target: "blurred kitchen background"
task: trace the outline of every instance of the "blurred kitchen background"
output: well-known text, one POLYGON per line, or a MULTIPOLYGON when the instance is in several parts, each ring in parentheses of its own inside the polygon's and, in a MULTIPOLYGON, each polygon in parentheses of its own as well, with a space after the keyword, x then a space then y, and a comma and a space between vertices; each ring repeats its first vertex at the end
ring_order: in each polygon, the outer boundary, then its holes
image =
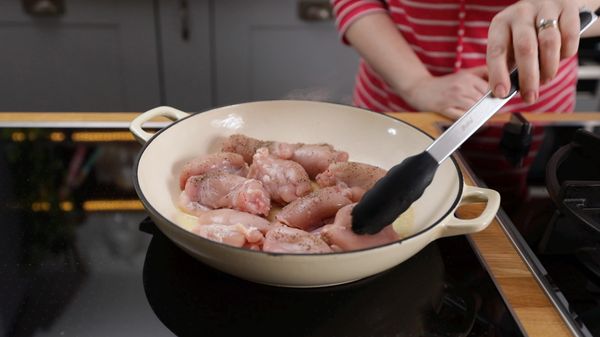
MULTIPOLYGON (((307 99, 350 104, 358 56, 339 41, 328 0, 0 0, 0 111, 49 111, 118 112, 141 111, 167 104, 189 112, 199 112, 216 106, 265 99, 307 99)), ((115 335, 114 331, 147 331, 146 335, 169 335, 168 331, 155 317, 148 305, 142 284, 142 269, 150 236, 137 230, 146 215, 132 187, 132 166, 140 147, 125 129, 98 129, 84 125, 77 128, 39 128, 15 125, 0 129, 0 214, 4 230, 0 238, 0 308, 0 335, 39 336, 74 335, 98 336, 115 335)), ((600 111, 600 57, 599 40, 586 40, 580 49, 581 64, 577 111, 600 111)))
MULTIPOLYGON (((0 0, 0 39, 3 48, 0 57, 2 80, 0 87, 0 111, 144 111, 158 105, 168 104, 190 112, 202 111, 213 107, 248 101, 271 99, 307 99, 350 104, 352 89, 358 57, 353 50, 341 44, 334 26, 329 0, 119 0, 0 0)), ((597 40, 585 42, 581 50, 581 79, 577 111, 596 111, 600 106, 600 52, 597 40)))
POLYGON ((0 111, 143 111, 161 104, 168 104, 187 111, 201 111, 212 107, 247 101, 284 98, 309 99, 350 103, 352 86, 358 59, 353 50, 341 44, 335 30, 328 0, 305 0, 299 1, 265 0, 254 1, 232 0, 124 0, 22 0, 0 0, 0 40, 4 49, 0 56, 3 81, 0 88, 0 111))

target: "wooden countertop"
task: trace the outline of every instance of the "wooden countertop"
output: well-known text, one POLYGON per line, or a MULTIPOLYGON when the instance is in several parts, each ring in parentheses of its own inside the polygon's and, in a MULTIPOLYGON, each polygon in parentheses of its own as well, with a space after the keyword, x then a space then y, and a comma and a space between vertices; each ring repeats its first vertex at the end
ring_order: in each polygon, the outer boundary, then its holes
MULTIPOLYGON (((495 219, 487 229, 479 233, 471 235, 480 253, 489 267, 501 290, 511 306, 520 322, 529 336, 572 336, 567 326, 541 288, 506 234, 501 224, 495 219)), ((117 122, 127 123, 137 115, 136 113, 14 113, 6 112, 0 114, 0 123, 55 122, 98 122, 111 124, 117 122)), ((392 116, 410 123, 434 136, 440 135, 439 124, 448 120, 436 114, 428 113, 391 113, 392 116)), ((559 120, 580 121, 600 121, 600 113, 579 113, 570 115, 547 114, 524 114, 527 119, 533 122, 547 122, 559 120)), ((507 115, 494 116, 493 121, 505 121, 509 119, 507 115)), ((472 178, 465 172, 465 179, 468 184, 474 185, 472 178)), ((466 210, 465 213, 477 213, 476 206, 466 210)))

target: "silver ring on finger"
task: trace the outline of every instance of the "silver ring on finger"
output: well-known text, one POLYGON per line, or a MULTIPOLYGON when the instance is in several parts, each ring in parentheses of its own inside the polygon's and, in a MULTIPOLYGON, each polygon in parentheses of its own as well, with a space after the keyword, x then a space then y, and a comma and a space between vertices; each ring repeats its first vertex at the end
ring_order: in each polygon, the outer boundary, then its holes
POLYGON ((558 30, 558 19, 541 19, 538 21, 537 28, 538 33, 548 28, 557 28, 558 30))

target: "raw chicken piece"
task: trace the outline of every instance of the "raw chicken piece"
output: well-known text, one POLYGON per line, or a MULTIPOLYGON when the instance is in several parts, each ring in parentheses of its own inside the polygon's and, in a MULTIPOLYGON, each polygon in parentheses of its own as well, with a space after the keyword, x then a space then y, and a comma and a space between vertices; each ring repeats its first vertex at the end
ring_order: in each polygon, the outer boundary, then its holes
POLYGON ((332 252, 331 248, 320 238, 316 235, 297 229, 284 226, 276 226, 267 232, 263 245, 263 251, 281 253, 325 253, 332 252))
POLYGON ((215 172, 197 176, 193 176, 188 179, 183 192, 180 198, 180 205, 186 210, 194 214, 198 211, 203 209, 194 203, 210 208, 231 208, 249 213, 267 215, 270 209, 270 197, 268 192, 260 181, 253 179, 249 179, 232 174, 221 172, 215 172))
POLYGON ((291 159, 292 160, 297 162, 304 167, 311 179, 313 179, 320 173, 326 170, 330 164, 338 162, 346 162, 349 156, 347 152, 341 151, 336 151, 330 144, 304 144, 295 150, 291 159))
POLYGON ((252 178, 261 181, 269 193, 273 201, 282 204, 286 204, 313 191, 308 175, 301 165, 293 161, 276 158, 272 156, 267 148, 260 148, 254 156, 252 164, 249 169, 248 178, 252 178))
POLYGON ((253 227, 249 228, 239 223, 234 225, 212 224, 200 225, 193 229, 192 232, 210 240, 226 244, 237 247, 241 247, 248 245, 249 247, 258 246, 263 242, 264 238, 263 234, 257 229, 253 227))
POLYGON ((358 235, 353 232, 351 228, 352 217, 351 213, 356 203, 353 203, 341 208, 337 213, 333 224, 325 225, 320 232, 320 234, 324 241, 333 247, 338 247, 343 251, 355 250, 378 246, 393 242, 399 240, 400 236, 395 232, 392 225, 389 225, 376 234, 372 235, 358 235))
POLYGON ((228 225, 242 224, 248 228, 257 228, 260 232, 265 233, 272 227, 269 221, 262 217, 245 212, 229 209, 217 209, 215 210, 210 210, 199 213, 197 223, 201 225, 217 224, 228 225))
POLYGON ((253 156, 259 148, 266 147, 269 151, 270 155, 282 159, 289 159, 297 162, 302 165, 312 179, 319 173, 325 171, 332 162, 348 161, 348 153, 341 151, 336 151, 330 144, 317 144, 289 143, 270 141, 263 141, 242 135, 238 134, 229 137, 222 145, 222 151, 234 152, 243 156, 245 161, 251 164, 253 156))
POLYGON ((249 137, 239 134, 235 134, 228 137, 222 144, 221 151, 226 152, 231 152, 236 153, 242 156, 246 163, 251 163, 253 156, 259 148, 268 146, 270 142, 266 141, 263 141, 249 137))
POLYGON ((358 201, 365 192, 373 187, 375 183, 385 175, 387 171, 381 168, 364 163, 354 162, 339 162, 330 164, 327 170, 317 175, 316 178, 317 183, 322 187, 331 186, 342 183, 353 189, 353 194, 352 201, 358 201))
POLYGON ((220 209, 216 210, 210 210, 198 213, 198 225, 191 231, 197 234, 208 239, 238 247, 245 247, 251 249, 259 250, 264 240, 264 236, 272 226, 267 220, 258 216, 243 212, 230 209, 220 209))
POLYGON ((221 150, 225 152, 233 152, 241 155, 247 163, 252 163, 253 157, 259 148, 265 147, 269 149, 270 153, 275 156, 282 159, 291 159, 295 149, 301 146, 301 144, 294 144, 270 141, 263 141, 239 134, 234 134, 224 141, 221 150))
POLYGON ((180 193, 178 203, 180 208, 186 213, 193 215, 198 216, 207 211, 211 210, 211 208, 205 206, 196 201, 193 201, 185 190, 180 193))
POLYGON ((353 202, 350 198, 352 193, 349 188, 341 186, 331 186, 316 191, 292 202, 286 206, 277 214, 276 219, 282 223, 289 226, 309 231, 313 230, 322 225, 329 219, 335 216, 339 209, 353 202))
POLYGON ((316 177, 317 183, 322 187, 335 185, 340 182, 344 183, 349 187, 360 187, 366 190, 372 188, 375 183, 385 175, 387 171, 381 168, 368 164, 356 162, 339 162, 330 164, 327 169, 316 177))
POLYGON ((250 250, 261 251, 261 246, 257 244, 253 243, 247 243, 242 247, 250 250))
POLYGON ((180 189, 184 189, 187 181, 189 177, 203 174, 211 172, 220 171, 246 177, 248 170, 248 166, 240 154, 228 152, 222 152, 220 153, 208 154, 194 159, 184 165, 180 175, 180 189))

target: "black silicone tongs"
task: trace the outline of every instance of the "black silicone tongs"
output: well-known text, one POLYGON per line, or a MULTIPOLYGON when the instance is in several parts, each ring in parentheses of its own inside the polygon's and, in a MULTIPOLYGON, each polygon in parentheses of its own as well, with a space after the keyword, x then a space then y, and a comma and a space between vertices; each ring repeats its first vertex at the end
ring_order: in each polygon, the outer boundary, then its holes
MULTIPOLYGON (((391 168, 386 175, 375 184, 373 188, 368 191, 354 208, 352 212, 352 228, 355 233, 362 234, 374 234, 393 222, 419 198, 430 184, 439 165, 447 158, 518 92, 518 72, 515 68, 510 74, 511 86, 508 96, 504 98, 494 97, 491 90, 485 95, 422 153, 407 158, 399 164, 391 168)), ((580 35, 595 22, 598 16, 590 11, 581 11, 580 16, 580 35)))

